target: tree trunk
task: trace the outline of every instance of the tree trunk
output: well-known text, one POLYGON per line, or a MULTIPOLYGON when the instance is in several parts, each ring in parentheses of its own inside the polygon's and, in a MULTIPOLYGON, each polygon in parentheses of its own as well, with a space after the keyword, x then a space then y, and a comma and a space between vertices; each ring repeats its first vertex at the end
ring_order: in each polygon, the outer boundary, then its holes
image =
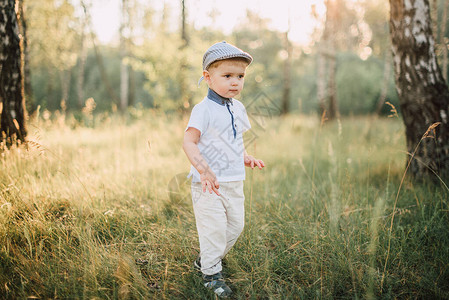
POLYGON ((70 89, 71 78, 72 74, 71 73, 71 69, 67 69, 69 70, 65 70, 61 71, 61 83, 62 91, 61 104, 61 108, 66 107, 68 100, 70 89))
POLYGON ((120 100, 117 96, 115 91, 112 86, 108 78, 101 54, 97 46, 96 42, 96 38, 94 33, 92 21, 91 16, 87 7, 83 0, 81 4, 83 8, 85 15, 87 19, 88 28, 90 33, 91 40, 94 50, 95 56, 100 72, 101 79, 111 100, 114 105, 120 105, 120 100))
POLYGON ((323 66, 318 66, 324 70, 326 62, 328 63, 328 78, 325 90, 325 94, 327 97, 328 112, 327 117, 330 119, 338 118, 340 116, 339 112, 337 96, 336 76, 337 66, 336 60, 337 46, 335 34, 336 35, 338 31, 337 26, 339 25, 338 18, 338 3, 331 0, 325 0, 326 12, 326 17, 322 40, 321 53, 323 60, 324 58, 323 66))
POLYGON ((433 36, 436 42, 438 43, 438 0, 429 0, 430 12, 431 21, 432 27, 433 36))
POLYGON ((409 153, 408 160, 410 164, 409 171, 418 181, 435 172, 442 178, 449 178, 449 125, 448 121, 449 109, 449 92, 438 65, 435 52, 435 46, 430 19, 429 0, 406 1, 402 0, 390 0, 390 31, 392 42, 392 54, 394 65, 396 85, 406 131, 406 139, 407 149, 409 153), (429 131, 430 126, 436 123, 441 123, 433 130, 429 131))
POLYGON ((443 60, 442 64, 443 68, 443 77, 447 82, 448 61, 448 40, 445 36, 447 28, 448 19, 448 15, 449 1, 445 1, 443 4, 443 12, 441 25, 440 32, 440 37, 439 41, 442 46, 442 50, 443 60))
POLYGON ((338 105, 337 91, 336 78, 337 66, 335 48, 331 49, 334 50, 329 59, 329 84, 328 88, 329 104, 329 112, 328 117, 331 121, 331 119, 339 118, 340 116, 338 105))
POLYGON ((129 23, 128 0, 122 0, 122 23, 120 29, 120 55, 121 59, 120 78, 120 107, 121 111, 125 111, 128 106, 128 101, 129 79, 129 69, 128 65, 126 61, 127 54, 127 28, 129 23))
POLYGON ((120 79, 120 107, 121 111, 125 111, 128 106, 129 98, 128 100, 129 93, 128 95, 129 87, 129 68, 126 62, 125 61, 125 57, 126 55, 122 49, 121 53, 122 59, 121 58, 120 79))
POLYGON ((189 43, 187 32, 187 28, 186 13, 186 9, 185 0, 183 0, 181 1, 182 7, 182 21, 181 36, 183 43, 182 47, 187 47, 189 43))
POLYGON ((326 69, 329 53, 328 55, 331 25, 330 10, 330 4, 329 0, 325 0, 326 12, 326 17, 324 25, 323 33, 318 45, 317 66, 317 95, 319 107, 319 115, 322 116, 328 111, 327 107, 328 91, 328 79, 326 69))
POLYGON ((180 48, 180 71, 179 73, 180 91, 183 106, 182 110, 185 111, 191 107, 192 107, 192 98, 188 84, 186 80, 188 76, 188 61, 186 55, 186 51, 189 44, 189 40, 187 31, 186 8, 185 0, 181 0, 181 18, 182 16, 181 25, 181 38, 182 42, 180 48))
POLYGON ((22 72, 23 78, 22 82, 24 90, 24 94, 28 108, 28 109, 32 109, 33 104, 33 100, 31 80, 30 62, 28 45, 27 32, 27 24, 25 15, 26 13, 26 8, 23 0, 18 2, 18 8, 19 8, 17 17, 18 21, 19 31, 22 37, 22 42, 21 46, 22 54, 22 72))
POLYGON ((85 13, 82 23, 82 28, 80 46, 80 50, 78 62, 77 86, 77 105, 79 109, 83 108, 85 99, 84 92, 85 66, 87 58, 87 39, 86 35, 87 33, 88 17, 85 13))
POLYGON ((285 57, 284 64, 284 77, 283 84, 282 107, 282 114, 288 114, 290 110, 290 106, 291 84, 291 73, 290 75, 291 64, 292 48, 288 37, 289 31, 286 31, 284 35, 285 40, 286 59, 285 57))
POLYGON ((135 105, 135 90, 136 86, 135 79, 135 75, 133 70, 130 66, 129 73, 129 86, 128 101, 128 105, 131 107, 135 105))
POLYGON ((381 114, 383 105, 384 105, 385 101, 388 91, 388 87, 390 82, 391 66, 391 56, 388 52, 385 56, 384 66, 384 70, 383 79, 381 90, 381 94, 380 94, 376 108, 376 114, 379 115, 381 114))
POLYGON ((16 138, 23 141, 26 135, 25 122, 25 101, 22 80, 20 39, 14 0, 0 0, 0 107, 0 140, 5 141, 7 145, 11 145, 16 138))
POLYGON ((319 107, 319 114, 321 117, 326 110, 326 88, 327 84, 326 75, 326 58, 325 58, 323 41, 320 41, 318 48, 317 63, 317 95, 319 107))
POLYGON ((328 72, 329 77, 328 86, 328 95, 329 99, 328 118, 331 119, 339 118, 339 113, 337 95, 336 75, 337 71, 337 44, 336 35, 339 31, 337 27, 339 26, 338 17, 339 12, 338 11, 339 3, 336 1, 326 1, 327 9, 326 18, 328 18, 328 38, 329 54, 328 58, 329 62, 329 68, 328 72))

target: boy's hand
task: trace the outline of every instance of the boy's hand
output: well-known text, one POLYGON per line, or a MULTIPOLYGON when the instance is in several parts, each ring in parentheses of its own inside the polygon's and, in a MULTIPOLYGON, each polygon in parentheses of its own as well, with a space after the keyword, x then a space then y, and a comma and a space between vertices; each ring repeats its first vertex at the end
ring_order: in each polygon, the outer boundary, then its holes
POLYGON ((263 161, 255 158, 253 156, 249 155, 245 155, 244 158, 244 162, 246 167, 251 167, 253 170, 255 166, 258 166, 259 169, 261 169, 266 166, 265 165, 263 161))
POLYGON ((219 188, 219 184, 214 173, 210 169, 205 171, 205 172, 200 174, 201 183, 203 192, 206 192, 206 189, 208 189, 211 195, 213 191, 214 192, 219 196, 220 196, 220 194, 218 190, 219 188))

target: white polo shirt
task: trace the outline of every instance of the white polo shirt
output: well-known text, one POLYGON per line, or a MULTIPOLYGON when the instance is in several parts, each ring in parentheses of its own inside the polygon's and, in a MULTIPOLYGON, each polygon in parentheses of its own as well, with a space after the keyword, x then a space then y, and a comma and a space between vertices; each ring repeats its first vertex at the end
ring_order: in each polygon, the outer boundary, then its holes
MULTIPOLYGON (((215 174, 219 182, 223 182, 240 181, 245 179, 244 152, 243 133, 251 128, 251 126, 244 105, 239 101, 231 98, 227 106, 226 101, 222 101, 216 93, 211 90, 208 95, 198 104, 194 106, 186 130, 191 127, 198 129, 201 133, 198 145, 201 154, 215 174)), ((193 175, 192 182, 200 182, 200 176, 198 172, 192 165, 189 177, 193 175)))

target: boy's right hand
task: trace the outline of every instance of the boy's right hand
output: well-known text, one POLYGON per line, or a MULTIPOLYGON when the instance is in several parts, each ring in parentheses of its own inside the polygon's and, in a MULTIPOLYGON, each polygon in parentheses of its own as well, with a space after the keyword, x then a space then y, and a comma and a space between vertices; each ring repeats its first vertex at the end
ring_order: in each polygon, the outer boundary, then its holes
POLYGON ((209 170, 207 170, 207 171, 201 174, 200 173, 200 178, 203 191, 205 193, 207 188, 208 190, 211 195, 213 191, 214 192, 219 196, 220 196, 220 194, 218 190, 219 188, 219 184, 213 171, 209 170))

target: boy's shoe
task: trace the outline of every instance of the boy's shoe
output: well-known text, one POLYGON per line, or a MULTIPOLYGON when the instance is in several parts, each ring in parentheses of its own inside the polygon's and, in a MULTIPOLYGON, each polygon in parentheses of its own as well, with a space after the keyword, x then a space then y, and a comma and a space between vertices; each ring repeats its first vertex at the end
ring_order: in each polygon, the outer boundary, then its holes
POLYGON ((195 270, 199 272, 201 272, 201 258, 199 255, 195 261, 194 261, 193 265, 195 270))
POLYGON ((227 286, 221 273, 222 272, 220 272, 213 275, 204 275, 203 273, 203 280, 204 286, 213 291, 218 297, 222 298, 226 298, 228 297, 232 294, 232 290, 227 286))

